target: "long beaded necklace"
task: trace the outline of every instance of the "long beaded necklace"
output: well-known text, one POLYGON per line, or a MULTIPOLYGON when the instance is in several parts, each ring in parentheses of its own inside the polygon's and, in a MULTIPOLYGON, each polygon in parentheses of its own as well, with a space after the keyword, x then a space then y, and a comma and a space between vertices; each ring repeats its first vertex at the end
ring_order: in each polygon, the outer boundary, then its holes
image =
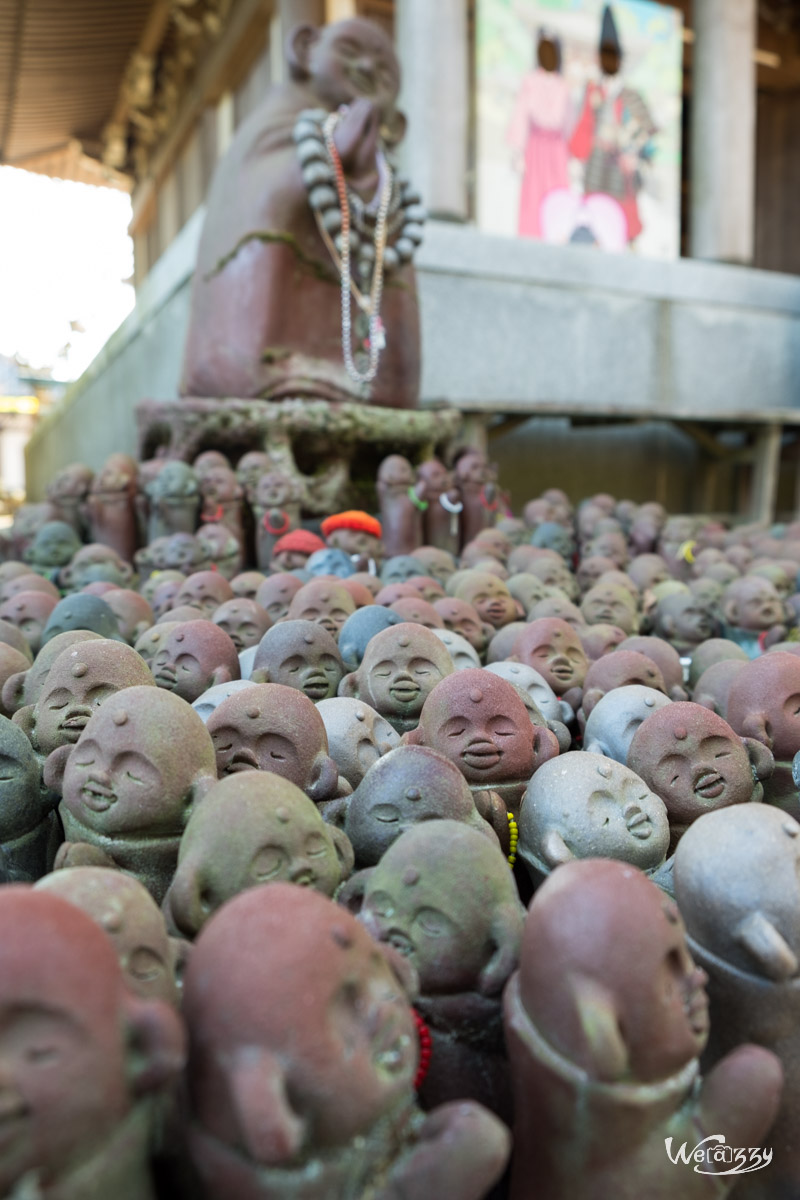
POLYGON ((410 261, 422 238, 426 212, 411 184, 394 173, 382 148, 377 151, 378 186, 374 197, 367 203, 348 186, 334 137, 335 128, 347 109, 332 113, 318 109, 304 110, 298 117, 293 134, 302 173, 318 229, 337 268, 341 283, 341 317, 343 360, 348 374, 360 387, 370 384, 377 375, 380 355, 386 344, 386 333, 380 313, 385 277, 393 270, 410 261), (353 346, 353 333, 366 353, 357 364, 353 346), (359 311, 353 321, 351 296, 359 311))
POLYGON ((335 245, 319 220, 319 227, 339 268, 341 284, 342 343, 345 366, 351 378, 358 384, 367 384, 373 381, 377 373, 380 354, 386 343, 384 327, 380 315, 380 305, 383 287, 384 257, 386 245, 386 223, 392 192, 393 173, 384 158, 383 182, 380 193, 375 232, 375 261, 369 298, 365 297, 352 280, 350 258, 350 204, 344 171, 333 135, 340 118, 340 113, 330 113, 323 126, 326 148, 334 171, 341 215, 341 254, 337 256, 335 245), (351 290, 357 303, 368 319, 368 362, 365 370, 359 370, 354 361, 352 347, 351 290))

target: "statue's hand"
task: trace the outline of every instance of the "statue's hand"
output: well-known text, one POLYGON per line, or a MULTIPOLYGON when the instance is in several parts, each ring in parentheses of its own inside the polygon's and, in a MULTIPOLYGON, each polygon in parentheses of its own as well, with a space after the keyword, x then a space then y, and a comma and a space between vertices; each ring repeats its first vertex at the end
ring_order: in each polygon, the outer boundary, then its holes
POLYGON ((380 110, 373 102, 365 98, 360 98, 351 104, 339 122, 334 132, 334 141, 346 173, 353 184, 357 185, 375 172, 380 124, 380 110))

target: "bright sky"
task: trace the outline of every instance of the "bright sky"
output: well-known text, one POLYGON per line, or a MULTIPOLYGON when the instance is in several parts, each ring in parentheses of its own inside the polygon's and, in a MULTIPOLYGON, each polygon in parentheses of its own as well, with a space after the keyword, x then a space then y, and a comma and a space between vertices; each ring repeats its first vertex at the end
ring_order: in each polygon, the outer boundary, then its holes
POLYGON ((135 304, 132 285, 123 283, 133 273, 133 245, 126 232, 131 215, 130 197, 119 191, 58 180, 7 167, 0 167, 0 353, 10 357, 18 353, 34 370, 52 366, 54 378, 67 381, 78 377, 135 304), (85 332, 74 331, 69 323, 76 321, 85 332))

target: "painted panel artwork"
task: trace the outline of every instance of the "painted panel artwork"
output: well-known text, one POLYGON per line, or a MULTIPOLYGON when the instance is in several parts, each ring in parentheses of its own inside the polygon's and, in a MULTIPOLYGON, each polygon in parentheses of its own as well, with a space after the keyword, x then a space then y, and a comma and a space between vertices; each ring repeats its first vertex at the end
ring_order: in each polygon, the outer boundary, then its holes
POLYGON ((477 69, 477 216, 480 227, 489 232, 537 238, 554 244, 585 243, 608 251, 631 252, 650 257, 671 258, 679 254, 682 73, 682 16, 678 10, 643 0, 478 0, 476 31, 477 69))

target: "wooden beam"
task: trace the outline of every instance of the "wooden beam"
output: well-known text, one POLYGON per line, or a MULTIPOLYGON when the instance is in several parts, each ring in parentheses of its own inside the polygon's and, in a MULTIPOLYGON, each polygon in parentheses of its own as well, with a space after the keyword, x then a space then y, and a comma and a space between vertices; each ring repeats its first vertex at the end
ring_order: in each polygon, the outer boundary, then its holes
POLYGON ((255 35, 268 29, 272 5, 271 0, 240 0, 233 8, 223 31, 200 66, 194 81, 184 98, 172 127, 153 157, 146 177, 139 182, 132 199, 133 213, 130 229, 132 235, 139 231, 145 220, 145 215, 154 201, 157 188, 164 175, 171 169, 203 110, 210 104, 215 104, 241 80, 233 79, 232 63, 236 63, 237 71, 241 74, 244 57, 255 59, 264 43, 255 35))

